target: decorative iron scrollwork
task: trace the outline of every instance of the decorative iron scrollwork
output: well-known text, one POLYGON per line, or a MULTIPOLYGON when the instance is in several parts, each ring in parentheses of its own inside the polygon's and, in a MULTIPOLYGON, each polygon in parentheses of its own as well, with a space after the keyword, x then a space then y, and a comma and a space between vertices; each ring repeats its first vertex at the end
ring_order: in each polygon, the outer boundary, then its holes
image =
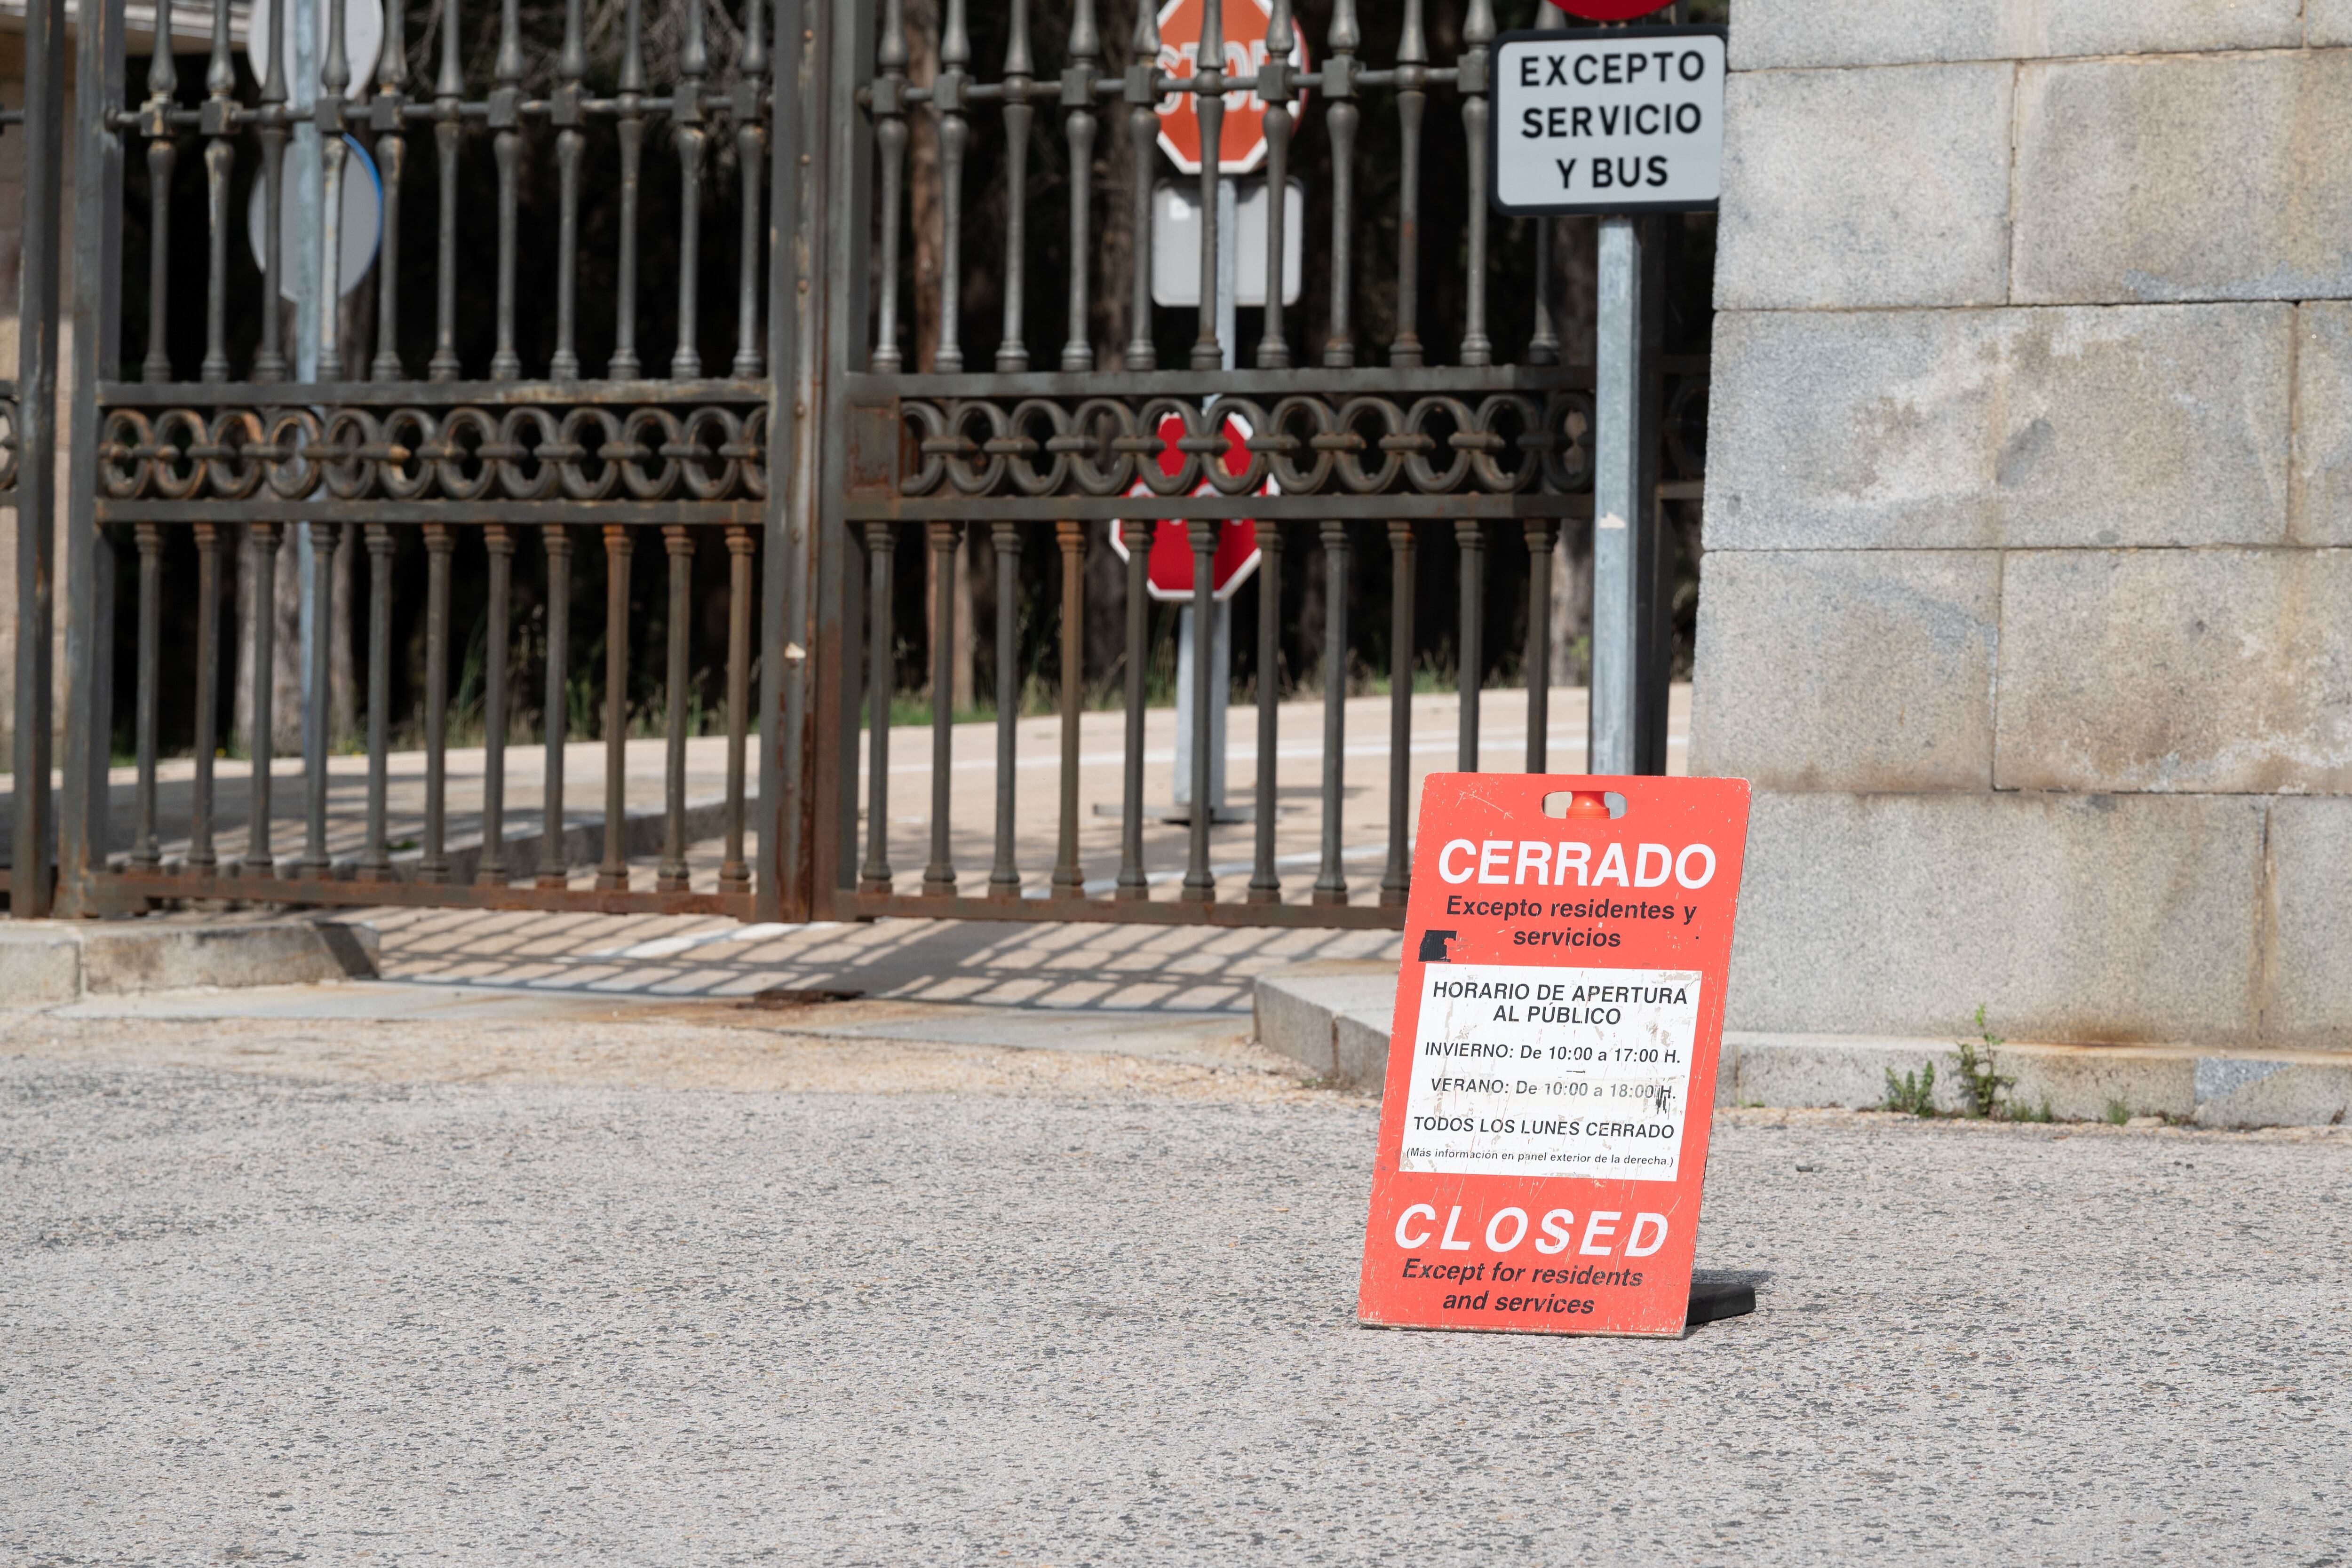
POLYGON ((17 406, 15 397, 0 397, 0 491, 14 490, 16 479, 19 448, 17 406))
MULTIPOLYGON (((263 495, 288 501, 315 496, 322 486, 337 500, 601 500, 715 502, 766 498, 768 407, 760 403, 731 406, 417 407, 109 409, 99 450, 100 489, 109 499, 243 500, 263 495)), ((13 422, 8 471, 13 473, 13 422)))
POLYGON ((1139 484, 1155 495, 1181 497, 1206 486, 1226 496, 1255 494, 1270 480, 1284 495, 1515 493, 1538 487, 1568 495, 1591 489, 1592 406, 1588 392, 1565 392, 1540 395, 1502 392, 1476 401, 1439 393, 1408 401, 1378 395, 1291 394, 1271 402, 1233 394, 1201 402, 1180 398, 904 399, 898 404, 906 436, 898 489, 901 496, 1116 496, 1139 484), (1246 458, 1236 467, 1223 429, 1230 418, 1244 434, 1239 444, 1246 458), (1172 423, 1181 430, 1171 441, 1163 434, 1172 423))

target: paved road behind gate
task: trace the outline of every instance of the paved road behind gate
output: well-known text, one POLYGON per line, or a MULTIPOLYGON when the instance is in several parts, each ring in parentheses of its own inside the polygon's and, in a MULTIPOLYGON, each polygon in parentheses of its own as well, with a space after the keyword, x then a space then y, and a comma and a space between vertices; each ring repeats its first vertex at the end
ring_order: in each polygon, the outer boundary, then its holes
POLYGON ((1714 1151, 1700 1264, 1758 1281, 1759 1312, 1664 1343, 1363 1332, 1351 1315, 1374 1109, 1307 1086, 1238 1045, 1220 1062, 835 1040, 635 1015, 595 1026, 87 1021, 20 1014, 0 1036, 0 1177, 7 1225, 0 1288, 0 1556, 24 1563, 1354 1563, 1815 1562, 1831 1553, 1927 1562, 2335 1561, 2352 1547, 2346 1383, 2352 1369, 2352 1143, 2341 1129, 2259 1135, 1936 1125, 1844 1113, 1730 1113, 1714 1151))

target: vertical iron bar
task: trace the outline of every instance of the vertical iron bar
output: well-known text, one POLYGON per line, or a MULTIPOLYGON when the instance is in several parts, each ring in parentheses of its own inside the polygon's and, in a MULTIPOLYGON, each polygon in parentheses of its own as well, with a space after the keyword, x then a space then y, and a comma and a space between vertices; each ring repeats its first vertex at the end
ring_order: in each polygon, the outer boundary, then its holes
MULTIPOLYGON (((1024 317, 1026 204, 1026 160, 1034 110, 1030 104, 1034 62, 1030 37, 1028 0, 1010 0, 1010 27, 1003 73, 1007 206, 1005 216, 1003 286, 1003 335, 993 365, 998 372, 1017 372, 1028 370, 1024 317)), ((1074 193, 1083 201, 1083 188, 1074 193)))
POLYGON ((463 88, 459 0, 440 0, 439 26, 441 57, 435 88, 435 132, 439 178, 436 268, 436 343, 428 365, 428 379, 436 382, 456 380, 461 369, 455 347, 457 260, 456 244, 458 201, 458 161, 463 88))
POLYGON ((667 652, 665 780, 665 848, 656 873, 656 891, 685 891, 689 882, 686 852, 686 792, 688 698, 694 529, 675 524, 663 529, 668 561, 667 652))
POLYGON ((872 521, 864 526, 868 562, 867 649, 867 686, 869 708, 867 802, 867 852, 858 876, 860 893, 887 894, 891 891, 892 873, 887 855, 888 742, 891 696, 895 687, 891 632, 892 570, 895 543, 890 524, 872 521))
POLYGON ((1423 363, 1423 347, 1417 332, 1422 133, 1427 101, 1427 51, 1422 0, 1405 0, 1396 68, 1400 145, 1396 332, 1389 351, 1391 365, 1416 368, 1423 363))
POLYGON ((152 870, 161 863, 156 828, 156 741, 160 612, 160 528, 157 524, 142 522, 135 528, 139 565, 135 731, 137 782, 133 851, 130 861, 137 868, 152 870))
MULTIPOLYGON (((1213 4, 1203 0, 1193 82, 1201 150, 1200 192, 1201 210, 1199 327, 1191 357, 1192 369, 1223 369, 1224 350, 1218 335, 1219 189, 1222 179, 1222 131, 1223 117, 1224 60, 1221 0, 1213 4)), ((1207 647, 1210 622, 1204 619, 1196 623, 1196 649, 1207 647)), ((1197 793, 1192 799, 1197 820, 1207 796, 1197 793)), ((1202 875, 1205 875, 1205 840, 1202 840, 1202 875)), ((1192 873, 1187 872, 1187 896, 1192 895, 1192 873)), ((1206 737, 1205 727, 1196 732, 1196 742, 1206 737)), ((1206 754, 1196 744, 1195 756, 1206 754)), ((1196 690, 1205 689, 1196 678, 1196 690)))
MULTIPOLYGON (((1213 903, 1216 883, 1209 863, 1210 833, 1214 813, 1211 796, 1213 684, 1220 673, 1212 670, 1216 610, 1213 590, 1213 559, 1222 525, 1214 519, 1191 519, 1185 524, 1192 558, 1193 665, 1192 727, 1188 864, 1181 893, 1184 902, 1213 903)), ((1203 139, 1203 170, 1215 167, 1214 142, 1203 139)), ((1213 317, 1204 309, 1204 319, 1213 317)))
POLYGON ((1021 542, 1017 524, 1000 520, 991 531, 996 568, 996 647, 995 697, 997 712, 995 855, 987 890, 992 898, 1019 898, 1022 885, 1014 857, 1015 762, 1015 726, 1018 716, 1021 685, 1016 641, 1021 542))
POLYGON ((382 216, 379 234, 377 313, 374 326, 376 346, 370 371, 372 380, 400 381, 404 373, 399 353, 400 194, 405 153, 404 123, 406 74, 404 25, 405 0, 386 0, 376 88, 368 106, 369 126, 376 132, 375 152, 381 184, 382 216))
MULTIPOLYGON (((62 568, 62 678, 58 691, 64 789, 58 802, 55 908, 62 918, 97 915, 111 833, 109 737, 112 736, 116 547, 99 523, 101 423, 100 384, 122 361, 121 309, 126 105, 125 7, 121 0, 90 0, 78 8, 72 235, 72 364, 64 517, 54 532, 62 568)), ((64 101, 61 81, 48 109, 53 115, 64 101)), ((54 509, 34 507, 26 515, 42 517, 54 509)), ((48 21, 61 31, 61 16, 48 21)))
POLYGON ((1084 880, 1078 854, 1079 739, 1084 680, 1083 560, 1085 525, 1066 518, 1055 523, 1062 563, 1062 595, 1061 616, 1059 831, 1055 866, 1049 884, 1053 897, 1082 897, 1084 880))
POLYGON ((569 570, 573 546, 562 524, 549 524, 541 532, 546 560, 548 622, 543 696, 543 774, 539 886, 553 888, 568 884, 565 812, 565 747, 568 738, 569 696, 568 684, 569 570))
POLYGON ((359 880, 380 881, 391 878, 387 827, 388 745, 391 649, 392 576, 394 539, 389 526, 373 523, 365 526, 364 538, 370 559, 370 599, 368 663, 368 768, 366 839, 358 869, 359 880))
POLYGON ((1256 668, 1256 773, 1254 812, 1255 834, 1254 869, 1246 897, 1251 904, 1278 904, 1281 900, 1280 881, 1275 866, 1275 837, 1277 817, 1279 658, 1280 654, 1282 529, 1279 523, 1260 521, 1255 529, 1261 558, 1257 574, 1258 632, 1256 668))
POLYGON ((1349 538, 1345 523, 1327 518, 1320 528, 1325 561, 1325 621, 1322 653, 1323 732, 1320 869, 1311 894, 1316 905, 1340 905, 1348 902, 1348 887, 1342 865, 1340 843, 1344 754, 1348 631, 1349 538))
POLYGON ((210 384, 226 381, 230 370, 226 343, 229 193, 235 156, 233 141, 243 115, 234 97, 236 88, 228 5, 214 5, 210 53, 205 79, 207 95, 197 131, 205 141, 208 256, 206 303, 206 351, 200 368, 200 380, 210 384))
POLYGON ((1548 770, 1550 591, 1552 570, 1553 524, 1549 518, 1531 518, 1525 521, 1525 535, 1529 556, 1528 586, 1529 601, 1528 637, 1524 661, 1527 673, 1528 713, 1527 772, 1542 773, 1548 770))
POLYGON ((709 69, 702 0, 685 0, 685 35, 678 56, 679 78, 672 89, 672 135, 680 167, 680 230, 677 340, 671 364, 672 379, 690 380, 702 374, 698 345, 698 297, 702 178, 709 136, 705 129, 704 80, 709 69))
POLYGON ((1297 44, 1290 0, 1274 0, 1268 28, 1268 59, 1258 74, 1257 92, 1265 105, 1263 125, 1266 145, 1265 186, 1268 203, 1266 237, 1266 285, 1262 335, 1256 356, 1259 368, 1287 368, 1291 361, 1283 319, 1286 269, 1287 159, 1292 131, 1293 93, 1290 56, 1297 44))
MULTIPOLYGON (((1148 899, 1150 887, 1141 862, 1145 723, 1145 667, 1150 612, 1147 569, 1156 525, 1149 520, 1130 520, 1120 524, 1127 547, 1125 666, 1125 727, 1122 768, 1121 862, 1115 892, 1118 900, 1148 899)), ((1153 13, 1150 0, 1139 0, 1139 12, 1147 18, 1153 13)))
POLYGON ((499 41, 494 65, 496 85, 488 99, 488 124, 493 134, 493 150, 498 179, 498 236, 496 340, 488 373, 493 380, 513 380, 522 373, 515 334, 515 298, 518 234, 519 162, 521 146, 520 112, 523 62, 518 0, 502 0, 499 41))
POLYGON ((141 115, 142 131, 149 140, 146 155, 150 184, 149 282, 149 339, 141 373, 143 382, 167 382, 173 378, 166 338, 170 265, 169 226, 171 183, 176 162, 176 148, 169 116, 175 106, 177 74, 171 41, 172 0, 155 0, 155 37, 146 80, 149 95, 141 115))
POLYGON ((884 0, 881 35, 877 54, 878 74, 871 87, 879 183, 879 228, 876 277, 877 291, 876 336, 868 364, 876 373, 892 373, 901 370, 904 361, 898 343, 899 284, 898 265, 904 218, 902 191, 907 138, 907 65, 910 56, 902 0, 884 0))
POLYGON ((557 65, 558 83, 550 103, 550 120, 557 133, 555 146, 559 185, 556 342, 550 361, 549 379, 559 382, 577 381, 582 368, 576 347, 580 170, 584 143, 584 78, 589 67, 584 40, 583 0, 565 0, 564 30, 557 65))
POLYGON ((960 533, 958 523, 935 519, 928 527, 933 589, 931 643, 931 749, 930 858, 923 877, 923 893, 935 896, 952 896, 957 882, 950 844, 953 676, 953 654, 961 629, 956 625, 955 559, 960 533))
POLYGON ((1459 551, 1459 660, 1457 668, 1458 712, 1457 768, 1465 772, 1479 771, 1479 698, 1483 679, 1483 622, 1485 575, 1485 534, 1482 521, 1456 520, 1455 535, 1459 551))
MULTIPOLYGON (((1153 340, 1150 285, 1152 246, 1152 175, 1157 155, 1159 77, 1157 58, 1161 44, 1154 0, 1137 0, 1137 18, 1122 97, 1128 107, 1132 184, 1130 192, 1132 240, 1130 317, 1130 334, 1125 356, 1128 371, 1156 370, 1156 349, 1153 340)), ((1122 869, 1119 896, 1147 896, 1140 879, 1130 893, 1122 869)))
POLYGON ((327 729, 331 716, 331 656, 335 631, 331 622, 334 526, 312 525, 314 547, 311 552, 310 589, 313 609, 313 633, 303 652, 308 659, 305 701, 305 851, 298 866, 299 875, 323 879, 330 870, 327 839, 328 772, 331 749, 327 729))
POLYGON ((1329 319, 1322 361, 1327 368, 1352 368, 1355 362, 1352 315, 1352 232, 1355 182, 1352 158, 1360 115, 1355 100, 1355 78, 1359 68, 1354 51, 1361 45, 1355 0, 1335 0, 1327 38, 1329 52, 1320 71, 1323 95, 1330 102, 1325 117, 1332 171, 1329 319))
POLYGON ((739 267, 738 344, 730 372, 740 380, 761 376, 764 361, 759 340, 759 303, 763 229, 761 218, 766 141, 762 115, 769 68, 761 0, 745 0, 744 40, 740 55, 731 110, 741 192, 739 267))
MULTIPOLYGON (((1542 367, 1560 363, 1561 345, 1557 311, 1559 285, 1555 248, 1559 220, 1540 215, 1531 220, 1535 229, 1535 268, 1532 331, 1526 353, 1527 363, 1542 367)), ((1538 5, 1536 28, 1542 31, 1563 30, 1567 26, 1567 14, 1555 5, 1538 5)))
POLYGON ((423 845, 415 880, 425 884, 448 882, 449 869, 446 850, 446 716, 449 624, 449 578, 456 537, 448 525, 429 523, 422 526, 428 563, 425 638, 425 784, 423 845))
POLYGON ((287 0, 267 0, 270 7, 269 56, 259 95, 257 138, 261 148, 264 224, 262 267, 264 286, 260 340, 253 366, 252 380, 261 382, 282 382, 289 369, 282 350, 282 307, 283 160, 289 131, 287 112, 286 56, 290 43, 291 8, 287 0))
POLYGON ((725 844, 718 884, 722 894, 748 894, 751 883, 745 855, 746 748, 751 648, 752 570, 755 544, 750 528, 730 526, 725 536, 730 554, 729 642, 727 660, 727 749, 725 799, 725 844))
POLYGON ((13 707, 11 916, 18 919, 47 917, 51 910, 50 846, 59 826, 52 790, 56 549, 58 536, 58 391, 64 246, 61 242, 66 107, 66 10, 62 0, 32 0, 26 12, 23 233, 39 242, 22 246, 18 264, 18 337, 16 374, 16 607, 13 707))
POLYGON ((273 522, 251 523, 249 564, 255 573, 252 665, 248 842, 242 873, 248 877, 276 875, 270 840, 274 675, 275 583, 279 540, 273 522))
POLYGON ((1641 497, 1642 452, 1638 433, 1641 373, 1643 257, 1637 219, 1604 216, 1599 224, 1594 446, 1592 652, 1589 771, 1597 774, 1632 774, 1635 769, 1638 618, 1635 528, 1643 517, 1645 497, 1641 497))
POLYGON ((488 565, 484 681, 485 749, 481 848, 475 881, 502 887, 510 880, 505 852, 504 796, 509 707, 507 687, 509 647, 509 609, 516 540, 508 527, 493 524, 482 528, 488 565))
POLYGON ((217 743, 217 687, 219 674, 220 530, 215 524, 201 521, 193 527, 198 553, 197 612, 191 840, 187 862, 190 872, 209 875, 217 866, 214 828, 214 764, 217 743))
MULTIPOLYGON (((330 5, 325 9, 329 26, 312 115, 319 140, 322 184, 320 233, 316 239, 320 259, 319 298, 319 350, 315 378, 330 382, 343 379, 338 308, 341 294, 341 199, 348 151, 343 137, 351 77, 345 36, 346 7, 330 5)), ((323 537, 325 529, 313 527, 313 539, 323 537)), ((306 758, 312 749, 323 758, 323 749, 306 747, 306 758)))
POLYGON ((941 373, 960 371, 964 368, 960 336, 962 282, 961 238, 963 171, 969 144, 968 100, 971 52, 965 0, 946 0, 940 50, 940 68, 934 81, 931 103, 940 120, 941 218, 939 337, 933 367, 941 373))
POLYGON ((1410 888, 1411 744, 1415 627, 1414 535, 1411 520, 1392 519, 1388 525, 1392 579, 1391 685, 1389 745, 1389 842, 1380 899, 1383 907, 1402 906, 1407 901, 1410 888))
POLYGON ((626 526, 608 525, 602 529, 607 566, 607 597, 604 635, 606 659, 604 729, 605 758, 603 850, 595 887, 601 891, 626 890, 630 878, 626 854, 626 753, 630 579, 634 538, 626 526))
MULTIPOLYGON (((620 155, 618 277, 616 280, 614 350, 608 363, 608 376, 614 380, 635 379, 642 370, 635 345, 636 300, 638 265, 638 215, 642 177, 646 76, 643 46, 642 0, 625 0, 624 14, 624 53, 618 85, 616 132, 620 155)), ((625 865, 617 873, 626 880, 625 865)))
POLYGON ((1468 0, 1462 33, 1463 46, 1457 62, 1457 88, 1463 98, 1462 114, 1466 141, 1466 193, 1467 224, 1465 303, 1465 324, 1459 361, 1465 366, 1486 366, 1493 361, 1492 345, 1487 331, 1486 286, 1489 222, 1487 188, 1491 174, 1488 165, 1491 106, 1488 95, 1491 47, 1496 30, 1491 0, 1468 0))
POLYGON ((1093 159, 1097 120, 1092 108, 1101 47, 1094 0, 1075 0, 1067 48, 1067 63, 1061 78, 1059 102, 1065 112, 1065 132, 1068 154, 1069 229, 1066 340, 1059 365, 1064 371, 1091 371, 1095 364, 1089 317, 1089 283, 1094 259, 1090 239, 1093 159))

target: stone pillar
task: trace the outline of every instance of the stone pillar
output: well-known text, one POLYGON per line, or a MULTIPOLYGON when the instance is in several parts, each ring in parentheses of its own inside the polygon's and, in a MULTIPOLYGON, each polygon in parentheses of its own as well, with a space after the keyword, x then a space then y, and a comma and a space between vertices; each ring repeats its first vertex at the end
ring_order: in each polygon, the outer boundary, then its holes
POLYGON ((2352 0, 2148 5, 2145 0, 1967 0, 1927 7, 1864 0, 1739 0, 1732 41, 1691 770, 1750 778, 1758 788, 1729 1008, 1733 1029, 1948 1036, 1981 1004, 2011 1038, 2352 1048, 2352 0))

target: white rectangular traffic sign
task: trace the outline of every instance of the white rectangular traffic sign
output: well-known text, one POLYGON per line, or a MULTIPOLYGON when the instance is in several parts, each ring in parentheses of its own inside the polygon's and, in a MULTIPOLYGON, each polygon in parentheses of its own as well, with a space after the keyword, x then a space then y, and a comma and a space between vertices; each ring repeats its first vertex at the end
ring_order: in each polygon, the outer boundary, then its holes
POLYGON ((1515 31, 1498 38, 1495 58, 1493 135, 1493 206, 1510 214, 1605 214, 1714 209, 1720 193, 1727 32, 1718 26, 1655 26, 1583 31, 1515 31))

